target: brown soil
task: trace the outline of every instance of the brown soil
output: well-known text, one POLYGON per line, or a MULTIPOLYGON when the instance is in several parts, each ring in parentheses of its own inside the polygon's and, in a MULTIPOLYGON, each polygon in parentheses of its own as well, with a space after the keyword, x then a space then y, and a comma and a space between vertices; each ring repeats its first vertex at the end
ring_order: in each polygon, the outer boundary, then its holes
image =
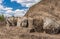
POLYGON ((60 34, 52 35, 44 33, 39 33, 35 32, 33 33, 29 33, 29 29, 27 28, 15 27, 7 27, 9 28, 5 27, 0 27, 0 39, 60 39, 59 35, 60 37, 60 34))
POLYGON ((60 0, 43 0, 38 3, 29 8, 29 9, 25 15, 27 17, 32 17, 33 18, 37 16, 37 17, 41 17, 45 18, 46 17, 50 18, 54 20, 60 24, 60 0))

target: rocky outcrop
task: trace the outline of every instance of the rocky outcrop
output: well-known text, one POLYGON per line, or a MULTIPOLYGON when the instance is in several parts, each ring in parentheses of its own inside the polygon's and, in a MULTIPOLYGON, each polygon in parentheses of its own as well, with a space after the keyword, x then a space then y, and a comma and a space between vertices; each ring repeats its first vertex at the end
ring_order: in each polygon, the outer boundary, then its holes
POLYGON ((43 28, 44 29, 46 33, 52 34, 56 34, 59 33, 60 29, 60 25, 56 22, 53 20, 49 18, 45 18, 43 28))
MULTIPOLYGON (((48 32, 49 33, 50 32, 50 33, 57 33, 60 30, 59 28, 60 28, 60 0, 42 0, 40 2, 34 5, 34 6, 30 7, 30 9, 27 11, 27 13, 25 14, 25 17, 29 18, 30 17, 32 18, 36 17, 36 16, 40 18, 40 17, 43 18, 43 22, 45 20, 45 22, 43 24, 46 23, 46 20, 47 20, 47 25, 42 26, 45 27, 44 29, 46 30, 46 32, 48 32), (48 19, 51 19, 52 21, 51 23, 50 20, 48 20, 48 19), (49 27, 49 29, 46 28, 46 27, 49 27), (48 18, 48 19, 45 19, 45 18, 48 18), (45 27, 45 26, 47 26, 45 27), (49 23, 50 22, 50 23, 49 23), (52 26, 53 26, 53 27, 52 26), (59 28, 58 27, 59 27, 59 28), (47 30, 46 29, 47 29, 47 30)), ((37 22, 38 23, 38 22, 37 22)))
POLYGON ((42 32, 43 30, 43 20, 40 16, 40 19, 39 17, 35 17, 34 19, 33 17, 33 24, 34 30, 38 32, 42 32))
POLYGON ((9 18, 7 18, 6 21, 8 26, 17 26, 17 18, 11 17, 9 18))

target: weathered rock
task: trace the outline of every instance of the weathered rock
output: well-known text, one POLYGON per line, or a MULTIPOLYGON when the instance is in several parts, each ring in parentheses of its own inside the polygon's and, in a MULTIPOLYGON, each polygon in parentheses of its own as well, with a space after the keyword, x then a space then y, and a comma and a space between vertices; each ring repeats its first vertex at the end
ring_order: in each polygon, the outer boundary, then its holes
POLYGON ((33 27, 33 18, 29 17, 28 18, 28 25, 29 23, 28 27, 32 29, 33 27))
POLYGON ((8 18, 6 19, 7 25, 12 26, 17 26, 17 19, 13 17, 8 18))
POLYGON ((7 21, 7 25, 11 26, 15 25, 13 23, 13 18, 11 17, 12 18, 7 18, 6 21, 7 21))
MULTIPOLYGON (((60 0, 41 0, 40 2, 31 7, 30 7, 30 9, 27 11, 27 13, 25 14, 26 17, 31 17, 34 18, 36 16, 40 18, 40 15, 42 18, 46 18, 47 17, 47 18, 50 18, 51 20, 55 20, 51 22, 52 24, 49 23, 49 24, 47 25, 49 27, 49 26, 52 27, 52 29, 50 28, 50 30, 47 31, 48 32, 48 31, 53 31, 49 33, 54 33, 60 30, 59 29, 60 28, 59 25, 60 25, 60 5, 59 4, 60 4, 60 0), (55 29, 57 29, 57 31, 55 31, 55 29), (54 27, 54 30, 53 30, 54 27), (51 25, 52 25, 52 26, 51 25), (53 27, 52 27, 53 26, 53 27), (58 26, 58 27, 57 26, 58 26), (57 27, 57 28, 56 28, 57 27), (58 27, 59 27, 59 28, 58 27)), ((47 20, 47 22, 50 22, 47 20)), ((45 19, 43 19, 44 21, 45 19)), ((35 24, 36 25, 36 23, 35 24)), ((46 25, 45 26, 46 26, 46 25)))
POLYGON ((28 19, 25 17, 23 17, 21 21, 21 26, 24 27, 28 27, 28 19))
POLYGON ((40 32, 44 31, 43 30, 43 19, 38 17, 35 17, 33 20, 33 26, 35 30, 35 31, 40 32))
POLYGON ((56 22, 53 20, 49 18, 47 18, 44 20, 44 24, 43 29, 44 29, 46 33, 52 34, 56 34, 59 33, 60 27, 60 25, 56 22))
POLYGON ((16 25, 17 27, 17 20, 19 19, 14 17, 13 22, 15 27, 16 25))
POLYGON ((20 23, 21 25, 21 20, 22 20, 20 16, 19 18, 16 19, 18 19, 17 22, 17 26, 21 26, 20 23))
POLYGON ((28 18, 28 25, 29 23, 28 27, 30 31, 28 32, 32 33, 35 32, 34 26, 33 23, 33 18, 29 17, 28 18))

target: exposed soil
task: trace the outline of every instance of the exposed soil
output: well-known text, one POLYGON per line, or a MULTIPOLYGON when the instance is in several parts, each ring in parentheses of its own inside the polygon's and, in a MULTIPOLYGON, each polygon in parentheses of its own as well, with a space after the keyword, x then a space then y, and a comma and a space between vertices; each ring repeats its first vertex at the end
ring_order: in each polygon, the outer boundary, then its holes
POLYGON ((0 39, 60 39, 60 34, 51 35, 49 34, 43 33, 39 33, 35 32, 31 33, 28 31, 31 30, 27 28, 15 27, 0 27, 0 39))

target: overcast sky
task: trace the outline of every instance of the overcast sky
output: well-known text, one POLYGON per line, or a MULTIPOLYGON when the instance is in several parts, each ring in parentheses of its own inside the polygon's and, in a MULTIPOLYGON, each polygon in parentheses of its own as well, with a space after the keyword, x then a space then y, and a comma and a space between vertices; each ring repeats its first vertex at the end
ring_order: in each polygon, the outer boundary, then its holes
POLYGON ((14 15, 15 16, 24 16, 26 12, 29 8, 30 7, 35 4, 39 2, 41 0, 0 0, 0 14, 4 14, 4 16, 10 17, 14 15))

